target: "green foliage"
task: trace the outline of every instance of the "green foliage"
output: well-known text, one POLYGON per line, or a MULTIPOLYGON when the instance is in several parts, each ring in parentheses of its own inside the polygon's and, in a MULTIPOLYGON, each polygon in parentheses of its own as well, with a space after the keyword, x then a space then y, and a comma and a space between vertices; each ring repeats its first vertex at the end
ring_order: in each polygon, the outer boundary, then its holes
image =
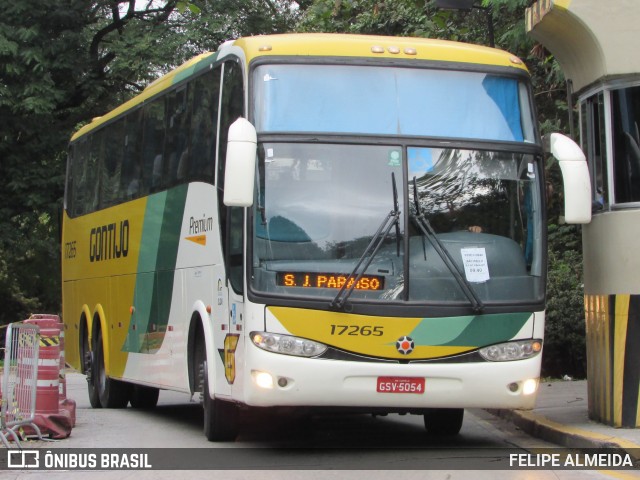
POLYGON ((566 374, 578 378, 586 378, 586 359, 583 278, 580 227, 565 225, 549 225, 549 248, 548 297, 543 364, 543 375, 558 377, 566 374))
POLYGON ((19 320, 33 312, 60 312, 60 253, 58 219, 61 211, 68 139, 79 124, 102 114, 131 97, 152 80, 196 54, 217 48, 220 43, 235 36, 288 31, 301 11, 292 0, 163 0, 148 2, 129 0, 22 0, 15 2, 0 2, 0 304, 0 325, 19 320))

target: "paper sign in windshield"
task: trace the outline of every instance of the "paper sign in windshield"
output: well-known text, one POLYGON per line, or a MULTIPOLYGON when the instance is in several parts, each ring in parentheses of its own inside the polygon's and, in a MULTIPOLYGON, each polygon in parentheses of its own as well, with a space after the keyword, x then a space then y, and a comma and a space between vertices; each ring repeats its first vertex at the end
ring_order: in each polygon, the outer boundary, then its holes
POLYGON ((462 248, 461 252, 465 273, 467 281, 474 283, 480 283, 488 281, 490 278, 486 254, 485 248, 462 248))

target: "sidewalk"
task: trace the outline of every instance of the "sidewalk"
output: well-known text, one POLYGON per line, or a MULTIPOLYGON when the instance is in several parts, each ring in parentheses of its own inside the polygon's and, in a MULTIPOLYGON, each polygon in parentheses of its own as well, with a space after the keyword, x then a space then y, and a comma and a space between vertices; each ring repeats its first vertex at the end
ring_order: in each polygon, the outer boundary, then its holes
POLYGON ((540 384, 536 407, 531 411, 492 410, 491 412, 511 421, 528 434, 562 446, 579 449, 586 448, 615 448, 627 451, 635 461, 640 460, 640 429, 615 428, 589 420, 588 415, 587 390, 587 380, 579 381, 563 381, 545 382, 540 384))

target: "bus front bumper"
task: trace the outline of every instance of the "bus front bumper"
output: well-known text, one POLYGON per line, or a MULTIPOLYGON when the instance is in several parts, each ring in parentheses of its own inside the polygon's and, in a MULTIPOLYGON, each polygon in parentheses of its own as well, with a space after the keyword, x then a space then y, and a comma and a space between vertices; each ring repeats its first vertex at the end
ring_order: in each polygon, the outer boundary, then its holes
POLYGON ((535 404, 542 355, 523 360, 503 362, 409 364, 361 362, 294 357, 265 351, 250 345, 247 351, 246 366, 241 398, 235 398, 250 406, 271 407, 370 408, 377 411, 386 409, 390 412, 426 408, 485 408, 532 409, 535 404), (381 381, 400 378, 399 383, 411 379, 425 379, 416 381, 423 386, 410 393, 381 391, 381 381))

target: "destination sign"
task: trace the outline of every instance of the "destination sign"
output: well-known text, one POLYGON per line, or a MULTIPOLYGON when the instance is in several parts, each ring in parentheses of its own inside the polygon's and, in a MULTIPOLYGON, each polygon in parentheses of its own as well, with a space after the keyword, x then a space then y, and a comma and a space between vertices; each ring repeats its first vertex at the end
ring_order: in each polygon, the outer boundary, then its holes
MULTIPOLYGON (((351 288, 355 282, 355 277, 350 279, 347 283, 348 275, 331 273, 303 272, 278 272, 276 276, 276 284, 279 286, 309 288, 317 288, 340 289, 346 284, 346 288, 351 288)), ((355 290, 369 290, 376 291, 384 289, 384 276, 364 275, 355 284, 355 290)))

